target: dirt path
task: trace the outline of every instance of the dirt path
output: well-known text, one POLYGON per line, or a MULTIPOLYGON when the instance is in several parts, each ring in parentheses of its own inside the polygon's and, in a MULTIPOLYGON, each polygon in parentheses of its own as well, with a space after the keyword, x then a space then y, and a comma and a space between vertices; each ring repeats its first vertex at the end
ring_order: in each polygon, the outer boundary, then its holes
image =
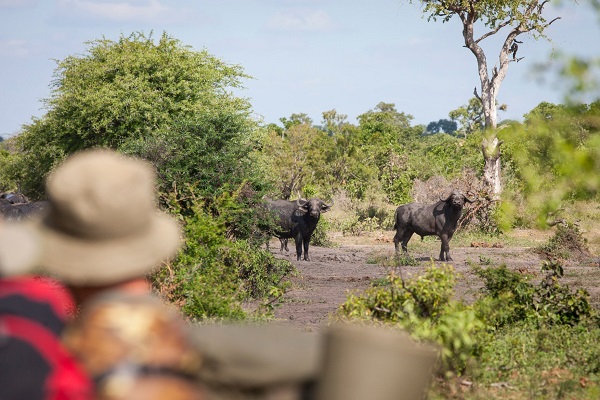
MULTIPOLYGON (((378 264, 376 260, 394 255, 394 247, 390 240, 394 232, 382 232, 363 237, 345 238, 340 235, 333 235, 332 239, 337 247, 327 248, 310 246, 311 261, 297 261, 292 240, 289 253, 279 253, 278 241, 271 242, 271 250, 275 256, 290 260, 299 271, 298 276, 292 278, 292 287, 286 294, 283 304, 275 310, 275 316, 280 322, 311 331, 319 329, 330 321, 330 317, 346 299, 348 291, 360 291, 369 287, 372 280, 384 277, 388 271, 378 264)), ((504 264, 511 269, 536 276, 540 274, 541 257, 530 247, 506 246, 499 241, 499 248, 485 247, 470 247, 481 245, 477 243, 462 246, 451 243, 452 265, 460 273, 456 288, 456 295, 468 301, 474 298, 481 285, 479 280, 471 271, 472 264, 497 266, 504 264)), ((600 270, 596 261, 570 266, 566 269, 565 282, 575 287, 584 287, 590 292, 592 303, 600 305, 600 292, 596 288, 600 278, 600 270)), ((413 251, 409 242, 409 251, 419 262, 418 266, 403 267, 403 271, 408 275, 421 272, 432 263, 431 257, 437 257, 439 250, 439 242, 432 241, 423 245, 416 244, 413 251)))

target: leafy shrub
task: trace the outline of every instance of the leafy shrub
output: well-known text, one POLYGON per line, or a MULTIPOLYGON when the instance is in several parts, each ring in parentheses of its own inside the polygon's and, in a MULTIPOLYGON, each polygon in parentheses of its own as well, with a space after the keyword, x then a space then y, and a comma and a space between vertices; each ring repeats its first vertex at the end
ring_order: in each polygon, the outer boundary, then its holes
POLYGON ((482 290, 485 295, 492 297, 497 297, 503 293, 510 292, 514 293, 517 297, 517 301, 521 303, 527 303, 531 301, 530 285, 528 282, 528 276, 509 270, 505 265, 498 267, 484 269, 474 265, 473 272, 478 276, 484 280, 484 286, 482 290))
POLYGON ((555 234, 549 239, 548 243, 540 247, 539 251, 543 253, 548 259, 578 259, 590 256, 590 252, 588 248, 587 239, 584 238, 578 226, 572 223, 559 223, 557 227, 555 234))
POLYGON ((327 219, 321 217, 311 238, 311 244, 316 246, 325 247, 333 247, 334 243, 329 239, 330 223, 327 219))
POLYGON ((586 290, 580 289, 572 292, 568 286, 559 284, 558 279, 562 277, 564 273, 562 265, 554 261, 545 261, 542 266, 542 271, 546 272, 546 276, 537 289, 533 300, 536 316, 544 321, 551 321, 552 323, 561 324, 574 325, 588 318, 597 318, 589 302, 589 295, 586 290))
POLYGON ((484 296, 476 301, 475 306, 479 316, 484 320, 490 329, 497 329, 509 324, 527 320, 546 325, 560 324, 575 325, 584 320, 597 320, 597 314, 590 305, 588 292, 580 289, 574 292, 566 285, 561 285, 557 280, 563 276, 563 268, 558 262, 543 262, 541 269, 547 274, 538 285, 534 285, 529 281, 529 277, 510 271, 505 266, 483 269, 478 266, 474 266, 474 273, 484 280, 483 292, 484 296))
POLYGON ((543 102, 526 115, 524 124, 515 124, 499 133, 500 138, 504 140, 503 151, 503 162, 511 165, 526 207, 525 214, 538 216, 538 225, 545 226, 547 215, 558 210, 565 201, 597 199, 600 192, 600 174, 598 174, 600 155, 600 127, 598 123, 600 112, 600 102, 596 101, 588 105, 578 104, 573 106, 559 105, 543 102))
POLYGON ((414 257, 407 253, 401 252, 397 252, 395 255, 397 263, 400 266, 417 266, 419 265, 419 261, 414 257))
POLYGON ((248 313, 242 308, 243 301, 256 300, 264 307, 259 307, 259 311, 268 313, 281 297, 289 284, 285 278, 295 271, 288 261, 275 259, 269 252, 258 248, 245 240, 230 241, 226 237, 228 216, 226 211, 221 207, 221 214, 215 217, 207 213, 203 205, 194 199, 191 206, 192 214, 184 218, 185 246, 176 259, 170 264, 164 267, 152 276, 153 286, 165 299, 178 305, 189 318, 197 320, 209 318, 234 319, 245 319, 248 313))
POLYGON ((359 236, 366 232, 372 232, 380 228, 380 221, 376 217, 372 218, 361 219, 358 215, 354 215, 341 221, 341 231, 344 236, 359 236))
MULTIPOLYGON (((224 265, 229 266, 236 269, 239 277, 242 281, 246 298, 259 298, 266 297, 275 292, 278 287, 282 285, 284 279, 296 270, 288 261, 274 258, 271 253, 263 250, 254 248, 247 241, 241 240, 230 243, 232 244, 222 249, 221 257, 224 265)), ((281 288, 284 289, 288 287, 289 281, 281 288)))
POLYGON ((356 212, 358 219, 370 232, 378 229, 384 230, 388 230, 392 229, 394 225, 395 213, 390 211, 385 207, 370 204, 363 207, 356 207, 356 212))
POLYGON ((600 339, 600 329, 583 324, 575 326, 563 325, 546 326, 541 328, 532 321, 509 325, 490 336, 480 340, 478 363, 468 370, 479 385, 479 398, 507 398, 507 392, 487 389, 490 384, 504 383, 511 388, 510 398, 536 399, 549 398, 596 399, 599 393, 598 386, 591 383, 597 381, 600 370, 600 348, 596 345, 600 339))
POLYGON ((377 285, 366 290, 362 295, 350 294, 338 311, 344 318, 363 319, 374 319, 388 323, 398 324, 417 338, 432 341, 442 345, 442 359, 447 372, 461 373, 465 368, 475 346, 474 332, 482 327, 473 309, 450 299, 454 293, 455 276, 454 269, 446 264, 439 267, 433 265, 425 270, 424 274, 407 281, 393 271, 388 274, 385 281, 377 280, 377 285))
POLYGON ((398 322, 406 319, 405 308, 410 303, 411 312, 420 317, 431 317, 440 314, 444 305, 448 302, 452 294, 455 281, 452 266, 444 266, 440 268, 433 266, 427 268, 426 273, 407 282, 400 276, 393 271, 386 276, 389 284, 384 287, 370 288, 361 296, 351 294, 347 301, 340 307, 341 315, 373 318, 391 322, 398 322))

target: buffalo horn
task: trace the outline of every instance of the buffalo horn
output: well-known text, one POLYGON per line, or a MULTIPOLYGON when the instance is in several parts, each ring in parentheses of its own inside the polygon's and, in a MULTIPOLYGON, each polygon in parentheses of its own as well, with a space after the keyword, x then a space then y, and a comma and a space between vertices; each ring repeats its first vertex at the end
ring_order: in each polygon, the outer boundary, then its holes
POLYGON ((298 192, 298 195, 297 204, 299 207, 303 207, 307 202, 307 200, 302 198, 300 192, 298 192), (302 199, 303 203, 301 204, 300 202, 302 199))
POLYGON ((477 199, 471 198, 469 196, 470 192, 466 193, 468 194, 464 194, 465 199, 468 203, 472 203, 477 199))

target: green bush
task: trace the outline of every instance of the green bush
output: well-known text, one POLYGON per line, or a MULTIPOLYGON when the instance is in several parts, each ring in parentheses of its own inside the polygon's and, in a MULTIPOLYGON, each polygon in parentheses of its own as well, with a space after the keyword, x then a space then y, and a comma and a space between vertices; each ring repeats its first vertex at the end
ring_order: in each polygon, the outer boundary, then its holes
POLYGON ((339 314, 345 318, 356 319, 373 319, 388 323, 396 324, 407 330, 416 338, 437 343, 442 347, 442 361, 447 372, 460 374, 464 371, 475 347, 476 343, 473 334, 483 327, 472 308, 450 299, 454 295, 455 274, 452 266, 444 265, 438 267, 433 265, 428 267, 424 274, 407 281, 393 271, 388 274, 386 282, 377 281, 377 286, 367 289, 362 295, 350 294, 339 310, 339 314))
POLYGON ((503 150, 503 164, 509 165, 524 206, 517 213, 522 215, 536 215, 538 226, 547 226, 547 217, 561 208, 567 201, 597 199, 600 192, 600 175, 598 171, 600 167, 600 126, 599 122, 600 108, 600 101, 596 101, 588 105, 582 104, 567 106, 542 102, 526 115, 524 124, 515 124, 499 132, 499 137, 504 141, 503 150))
POLYGON ((541 246, 538 250, 550 259, 578 259, 581 257, 585 257, 590 255, 586 238, 584 238, 578 226, 572 223, 559 223, 557 227, 555 234, 551 237, 546 244, 541 246))
POLYGON ((252 246, 245 240, 233 241, 227 246, 221 249, 220 258, 224 265, 237 271, 237 275, 241 282, 244 294, 242 300, 267 298, 276 293, 279 298, 290 283, 284 280, 295 271, 293 265, 285 260, 277 259, 268 251, 256 248, 252 246))
POLYGON ((565 324, 570 325, 575 325, 585 320, 597 321, 598 316, 589 303, 589 294, 584 290, 580 289, 573 292, 567 285, 560 284, 559 280, 563 275, 563 266, 554 261, 545 261, 541 269, 546 275, 537 286, 529 282, 529 277, 509 270, 505 266, 484 269, 478 266, 473 268, 475 274, 484 280, 483 292, 484 296, 477 300, 474 305, 478 314, 492 330, 521 321, 533 321, 541 325, 565 324))
POLYGON ((545 322, 549 321, 555 324, 575 325, 584 320, 588 319, 597 320, 597 316, 589 302, 589 294, 583 289, 578 289, 573 293, 568 286, 559 284, 558 280, 564 275, 563 268, 561 264, 555 261, 545 261, 542 266, 542 272, 546 272, 546 275, 537 289, 533 300, 536 317, 545 322))
POLYGON ((506 327, 485 338, 479 338, 479 347, 478 362, 469 369, 470 376, 479 384, 479 396, 473 398, 493 398, 500 399, 508 397, 518 399, 596 399, 600 394, 598 383, 600 379, 600 348, 596 345, 600 339, 600 329, 583 324, 574 326, 564 325, 555 325, 540 328, 535 322, 520 322, 506 327), (511 392, 486 389, 489 385, 504 382, 511 392))
POLYGON ((329 235, 330 227, 330 223, 326 218, 321 217, 316 227, 316 228, 311 237, 311 242, 310 240, 311 245, 323 247, 333 247, 334 243, 330 240, 329 235))
POLYGON ((114 41, 104 38, 87 42, 87 51, 83 54, 69 56, 57 62, 50 98, 44 101, 47 111, 44 116, 25 125, 15 141, 18 158, 11 163, 24 192, 34 197, 43 196, 43 181, 48 172, 67 156, 77 151, 94 147, 108 147, 146 158, 157 167, 162 190, 170 190, 172 182, 181 187, 184 183, 195 182, 209 191, 219 187, 231 177, 236 184, 253 172, 252 161, 248 154, 254 148, 256 123, 251 117, 251 107, 248 100, 231 95, 231 91, 241 86, 242 79, 248 78, 240 66, 228 65, 206 51, 196 51, 164 33, 156 39, 137 32, 114 41))
MULTIPOLYGON (((251 300, 259 303, 258 312, 268 314, 281 298, 289 283, 286 278, 295 271, 288 261, 275 259, 270 253, 257 247, 245 240, 230 241, 225 237, 228 230, 227 222, 230 218, 222 202, 219 215, 214 216, 205 212, 205 206, 196 200, 191 207, 192 214, 183 218, 185 245, 176 259, 170 264, 164 267, 152 277, 154 287, 166 299, 181 307, 184 313, 191 319, 198 320, 209 318, 232 319, 245 319, 248 315, 241 305, 251 300)), ((174 209, 178 203, 174 203, 174 209)))
MULTIPOLYGON (((508 355, 498 353, 509 349, 512 355, 510 369, 528 361, 524 351, 520 348, 522 341, 538 337, 537 349, 544 351, 541 347, 550 346, 552 342, 544 339, 544 331, 570 336, 573 341, 578 337, 568 329, 581 332, 580 326, 585 326, 600 335, 600 326, 597 314, 589 305, 589 296, 582 290, 572 292, 568 286, 559 285, 558 280, 562 275, 562 266, 557 263, 547 262, 541 267, 546 276, 541 283, 534 285, 527 276, 508 270, 506 266, 483 268, 475 265, 474 271, 484 282, 481 295, 472 306, 453 300, 455 277, 453 267, 445 265, 428 267, 425 273, 406 281, 393 269, 385 279, 377 280, 373 286, 361 294, 351 293, 338 311, 343 318, 375 320, 400 326, 416 338, 436 342, 441 346, 444 371, 451 374, 469 374, 487 379, 487 370, 491 364, 497 367, 496 373, 508 367, 498 365, 498 359, 508 355), (519 329, 535 330, 526 338, 519 337, 519 329), (508 341, 496 346, 497 339, 508 341), (512 350, 509 346, 518 346, 512 350)), ((595 355, 597 351, 586 351, 583 345, 573 357, 586 359, 595 355)), ((559 353, 565 349, 561 343, 559 353)), ((599 365, 595 359, 593 365, 599 365)))
POLYGON ((419 264, 419 260, 409 254, 402 251, 395 253, 395 259, 398 265, 401 266, 418 266, 419 264))
POLYGON ((353 215, 341 221, 341 231, 344 236, 360 236, 366 232, 372 232, 378 229, 380 229, 381 225, 380 220, 376 217, 369 217, 362 219, 357 215, 353 215))

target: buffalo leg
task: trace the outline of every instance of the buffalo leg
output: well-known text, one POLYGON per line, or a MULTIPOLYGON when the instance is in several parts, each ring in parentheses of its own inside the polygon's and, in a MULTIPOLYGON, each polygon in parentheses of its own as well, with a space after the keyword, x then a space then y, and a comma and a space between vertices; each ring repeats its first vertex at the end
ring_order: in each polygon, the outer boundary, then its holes
POLYGON ((450 238, 446 235, 442 235, 441 237, 440 235, 441 242, 441 246, 440 255, 439 257, 440 261, 452 261, 452 258, 450 257, 449 248, 449 242, 450 238))
POLYGON ((303 238, 304 256, 304 260, 306 261, 310 261, 310 259, 308 251, 310 241, 310 237, 306 238, 303 238))
POLYGON ((396 234, 394 236, 393 242, 394 240, 395 251, 398 252, 399 250, 399 243, 400 241, 399 230, 396 230, 396 234))
MULTIPOLYGON (((400 251, 399 246, 400 242, 403 240, 403 236, 406 234, 406 230, 401 228, 396 229, 396 233, 393 240, 394 242, 396 252, 400 251)), ((404 251, 406 251, 405 246, 403 246, 404 251)))
POLYGON ((286 238, 279 238, 281 246, 280 248, 280 252, 283 252, 284 248, 287 251, 289 251, 288 246, 288 239, 286 238))
POLYGON ((301 235, 297 235, 295 238, 296 251, 297 255, 297 261, 300 261, 302 256, 302 251, 303 239, 301 235))
POLYGON ((407 252, 407 245, 409 241, 414 233, 413 231, 408 230, 403 234, 402 239, 402 249, 406 254, 407 252))

